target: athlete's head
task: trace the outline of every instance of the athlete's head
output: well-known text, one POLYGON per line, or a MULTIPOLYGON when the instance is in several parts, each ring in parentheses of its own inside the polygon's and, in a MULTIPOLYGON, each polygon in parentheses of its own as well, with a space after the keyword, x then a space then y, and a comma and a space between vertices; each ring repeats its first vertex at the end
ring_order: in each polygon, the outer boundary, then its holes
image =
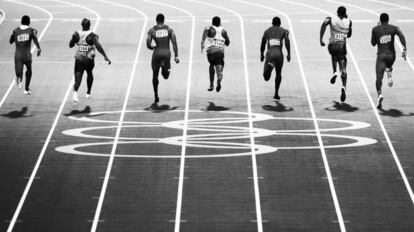
POLYGON ((280 26, 281 25, 281 21, 279 17, 274 17, 272 21, 272 25, 275 26, 280 26))
POLYGON ((380 16, 380 22, 383 23, 388 23, 389 21, 389 15, 386 13, 382 13, 380 16))
POLYGON ((25 25, 29 26, 30 24, 30 17, 26 15, 24 15, 21 20, 21 24, 24 25, 25 25))
POLYGON ((163 24, 165 20, 165 16, 163 14, 159 14, 156 16, 156 20, 157 24, 163 24))
POLYGON ((85 18, 84 18, 81 23, 82 29, 85 31, 89 30, 90 28, 91 23, 89 19, 85 18))
POLYGON ((218 27, 221 25, 221 21, 220 17, 216 16, 214 17, 213 17, 212 21, 212 25, 218 27))
POLYGON ((340 6, 339 8, 338 6, 337 13, 338 17, 345 18, 347 18, 346 8, 344 6, 340 6))

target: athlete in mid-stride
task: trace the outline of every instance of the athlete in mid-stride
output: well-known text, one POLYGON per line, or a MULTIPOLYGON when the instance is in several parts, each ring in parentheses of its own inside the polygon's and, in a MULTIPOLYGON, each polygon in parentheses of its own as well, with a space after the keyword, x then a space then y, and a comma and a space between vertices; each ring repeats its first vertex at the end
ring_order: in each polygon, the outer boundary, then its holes
POLYGON ((337 64, 339 64, 340 74, 342 82, 341 94, 340 98, 341 102, 344 102, 346 98, 347 72, 346 68, 347 64, 347 60, 346 56, 347 52, 346 47, 346 40, 351 37, 352 33, 352 21, 348 19, 345 6, 340 6, 337 10, 337 17, 327 17, 322 24, 320 32, 320 42, 321 46, 325 46, 323 39, 324 34, 328 25, 330 26, 330 35, 328 47, 328 50, 331 56, 332 65, 333 69, 333 76, 330 81, 332 85, 334 84, 338 75, 337 70, 337 64))
POLYGON ((178 55, 178 48, 175 34, 172 28, 164 24, 165 18, 164 14, 158 14, 156 17, 156 25, 151 28, 148 33, 147 41, 147 48, 154 51, 152 57, 151 64, 153 72, 153 79, 152 79, 154 94, 154 102, 157 103, 160 101, 158 94, 159 78, 158 80, 159 71, 161 68, 161 73, 164 79, 168 79, 170 74, 171 64, 170 40, 172 42, 175 58, 174 56, 174 60, 177 64, 180 61, 178 55), (155 45, 151 44, 154 40, 155 45))
POLYGON ((377 104, 377 108, 381 110, 383 101, 382 90, 382 82, 385 71, 388 77, 388 86, 392 87, 393 83, 392 76, 393 65, 395 61, 396 57, 396 53, 394 45, 395 35, 398 35, 399 38, 403 47, 402 57, 406 60, 406 51, 407 51, 405 38, 399 27, 389 24, 389 15, 386 13, 382 13, 380 16, 380 24, 372 29, 372 35, 371 42, 372 46, 377 46, 376 73, 376 88, 378 96, 377 104))
POLYGON ((260 58, 261 62, 265 61, 263 75, 266 82, 271 78, 271 74, 274 68, 276 70, 275 87, 275 91, 274 98, 276 101, 280 101, 279 90, 282 78, 281 74, 284 60, 282 49, 284 40, 287 53, 286 59, 289 63, 291 58, 290 48, 289 31, 280 26, 281 25, 281 21, 279 17, 274 17, 272 21, 272 26, 267 29, 264 33, 261 44, 260 52, 261 56, 260 58), (263 55, 267 44, 267 48, 266 57, 263 55))
POLYGON ((32 93, 29 87, 32 75, 32 65, 31 42, 33 41, 37 48, 37 56, 40 56, 41 50, 37 37, 37 30, 30 27, 30 16, 24 15, 21 20, 21 26, 20 26, 13 30, 13 32, 10 38, 10 44, 15 43, 16 47, 14 59, 15 61, 15 73, 16 77, 15 81, 18 88, 21 88, 21 84, 23 76, 23 69, 26 65, 26 69, 25 76, 26 78, 24 94, 29 95, 32 93))
POLYGON ((226 31, 221 24, 221 20, 218 16, 214 16, 212 20, 212 25, 205 28, 202 35, 201 46, 201 53, 206 47, 208 61, 210 64, 209 69, 210 85, 207 91, 213 91, 214 87, 214 79, 215 71, 217 74, 217 83, 216 90, 218 93, 221 89, 221 82, 223 78, 224 58, 224 50, 225 46, 229 46, 230 42, 229 38, 226 31))
POLYGON ((94 60, 96 55, 95 48, 101 53, 106 61, 111 64, 110 60, 107 56, 101 44, 100 44, 98 35, 90 30, 91 23, 89 19, 84 18, 81 23, 82 29, 81 31, 75 31, 69 43, 69 47, 71 48, 75 46, 76 50, 75 57, 75 62, 74 73, 75 81, 73 89, 73 102, 76 106, 79 102, 78 93, 77 93, 81 83, 84 71, 88 72, 87 73, 87 89, 86 98, 89 99, 91 95, 91 90, 93 82, 93 71, 95 64, 94 60))

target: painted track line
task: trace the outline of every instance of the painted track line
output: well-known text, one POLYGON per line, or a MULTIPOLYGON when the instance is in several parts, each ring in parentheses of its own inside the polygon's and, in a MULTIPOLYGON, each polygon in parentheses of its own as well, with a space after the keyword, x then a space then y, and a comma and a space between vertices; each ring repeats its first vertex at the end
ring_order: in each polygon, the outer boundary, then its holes
MULTIPOLYGON (((349 46, 348 47, 349 51, 358 74, 372 106, 375 114, 382 130, 385 138, 387 142, 397 167, 399 171, 405 186, 409 195, 411 199, 412 204, 414 204, 414 194, 412 188, 410 184, 397 154, 392 143, 387 131, 376 108, 375 104, 369 93, 368 89, 361 72, 355 58, 353 53, 349 46)), ((368 9, 364 8, 354 5, 342 2, 327 0, 326 1, 335 3, 339 3, 348 6, 367 11, 378 16, 379 14, 368 9)))
MULTIPOLYGON (((240 0, 232 0, 234 1, 243 3, 259 7, 280 13, 287 19, 290 29, 290 33, 292 37, 293 42, 296 53, 298 59, 298 63, 303 82, 304 84, 307 97, 317 137, 321 153, 327 178, 333 201, 337 217, 341 232, 345 232, 346 230, 342 214, 335 187, 330 168, 322 138, 320 130, 315 111, 313 105, 306 77, 302 63, 292 23, 290 18, 287 14, 282 11, 263 5, 255 3, 248 2, 240 0)), ((278 0, 278 1, 287 3, 292 4, 297 4, 290 1, 278 0)))
MULTIPOLYGON (((52 136, 54 132, 68 97, 71 91, 73 84, 73 78, 72 78, 59 109, 45 142, 40 154, 33 170, 20 200, 8 227, 7 232, 12 232, 15 225, 18 217, 24 204, 30 189, 32 185, 36 175, 44 156, 52 136)), ((77 7, 82 8, 91 12, 97 16, 97 20, 94 28, 94 32, 99 24, 100 18, 99 14, 92 10, 81 5, 76 4, 59 0, 51 0, 53 1, 62 3, 70 5, 77 7)))
POLYGON ((182 198, 184 177, 184 173, 186 154, 187 134, 189 113, 190 93, 191 82, 192 70, 192 65, 194 45, 195 22, 196 20, 194 15, 188 11, 182 8, 172 5, 164 3, 157 2, 149 0, 140 0, 142 1, 151 3, 174 9, 181 11, 190 16, 192 20, 190 45, 189 54, 189 61, 187 83, 186 94, 186 98, 184 114, 183 136, 181 153, 180 160, 179 177, 179 181, 177 195, 177 199, 176 210, 174 231, 179 232, 180 230, 181 217, 182 203, 182 198))
POLYGON ((221 6, 216 4, 212 4, 195 0, 188 0, 188 1, 206 5, 220 9, 221 9, 230 13, 237 16, 240 22, 240 27, 242 39, 241 43, 243 44, 242 48, 243 54, 243 66, 245 74, 245 78, 246 92, 248 116, 249 126, 250 142, 252 162, 253 180, 255 199, 256 219, 258 232, 263 232, 263 225, 261 205, 259 186, 258 179, 257 163, 255 145, 253 127, 252 114, 250 94, 249 80, 247 62, 247 58, 245 34, 244 27, 245 29, 243 17, 238 13, 230 9, 221 6))
POLYGON ((1 8, 0 11, 0 16, 1 14, 0 22, 0 26, 2 24, 6 17, 6 15, 5 10, 4 12, 1 8))
MULTIPOLYGON (((6 0, 9 2, 16 3, 14 4, 19 4, 37 9, 46 13, 49 17, 48 21, 46 25, 42 31, 38 38, 39 43, 40 42, 48 28, 51 23, 53 19, 53 17, 52 13, 42 8, 35 5, 30 4, 18 1, 10 0, 6 0)), ((14 80, 12 80, 12 81, 3 97, 0 102, 0 110, 3 105, 6 99, 10 93, 14 85, 14 80)), ((2 23, 5 18, 5 14, 3 14, 3 18, 0 20, 0 24, 2 23)), ((36 46, 33 46, 31 50, 31 54, 36 48, 36 46)))
POLYGON ((116 132, 111 152, 106 171, 102 187, 94 217, 91 229, 91 232, 95 232, 97 228, 98 223, 103 204, 104 199, 109 181, 110 175, 112 168, 116 150, 119 139, 122 126, 126 112, 127 105, 136 71, 138 61, 142 46, 144 40, 145 30, 147 26, 148 18, 144 13, 135 8, 122 4, 104 0, 99 0, 97 1, 109 3, 113 5, 118 6, 129 9, 138 13, 142 15, 145 18, 142 28, 137 50, 134 61, 124 101, 123 106, 121 111, 121 115, 118 123, 116 132))

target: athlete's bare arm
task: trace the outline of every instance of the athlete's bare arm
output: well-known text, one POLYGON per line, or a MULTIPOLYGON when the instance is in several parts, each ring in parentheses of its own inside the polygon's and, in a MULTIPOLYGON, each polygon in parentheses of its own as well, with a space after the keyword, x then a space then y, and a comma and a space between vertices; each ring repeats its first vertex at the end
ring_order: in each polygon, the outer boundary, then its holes
POLYGON ((352 21, 350 20, 349 30, 347 34, 347 36, 349 39, 352 35, 352 21))
POLYGON ((228 31, 223 30, 222 33, 222 35, 225 40, 225 45, 228 46, 229 46, 230 42, 227 32, 228 31))
POLYGON ((267 41, 266 32, 265 32, 262 38, 260 49, 260 59, 262 63, 264 60, 264 54, 266 46, 267 41))
POLYGON ((97 35, 93 35, 95 36, 92 36, 92 39, 95 46, 99 53, 100 52, 102 54, 105 60, 106 61, 107 61, 110 66, 111 62, 109 58, 107 56, 101 44, 100 43, 97 35))
POLYGON ((150 29, 148 33, 147 40, 146 39, 147 48, 151 50, 153 50, 155 47, 156 46, 152 46, 152 37, 153 29, 150 29))
POLYGON ((35 30, 33 30, 33 41, 36 46, 38 50, 37 52, 37 56, 40 56, 41 52, 41 48, 40 47, 37 36, 37 31, 35 30))
POLYGON ((203 32, 201 42, 201 52, 202 54, 205 46, 204 45, 204 44, 208 34, 209 28, 210 27, 206 27, 203 32))
POLYGON ((75 31, 73 34, 71 39, 69 43, 69 47, 72 48, 74 47, 77 42, 79 42, 79 37, 80 39, 78 32, 75 31))
POLYGON ((325 44, 323 40, 323 37, 325 33, 327 27, 331 22, 331 17, 327 17, 324 21, 321 26, 320 35, 320 44, 321 46, 325 46, 325 44))
POLYGON ((406 51, 407 53, 406 49, 407 50, 405 37, 404 36, 402 32, 399 27, 396 27, 396 33, 398 36, 400 41, 403 46, 403 49, 402 56, 404 59, 405 61, 406 59, 406 51))
POLYGON ((15 41, 14 30, 10 38, 10 41, 9 39, 10 44, 13 44, 15 41))
POLYGON ((371 42, 372 46, 376 46, 377 42, 376 41, 375 28, 375 26, 372 30, 371 42))
POLYGON ((285 45, 287 52, 287 57, 286 57, 288 62, 290 62, 291 59, 290 46, 289 32, 290 31, 286 30, 285 37, 284 36, 285 41, 285 45))
POLYGON ((177 43, 176 36, 173 30, 171 28, 170 30, 170 36, 173 47, 173 49, 175 56, 174 61, 177 63, 179 63, 178 52, 178 48, 177 43))

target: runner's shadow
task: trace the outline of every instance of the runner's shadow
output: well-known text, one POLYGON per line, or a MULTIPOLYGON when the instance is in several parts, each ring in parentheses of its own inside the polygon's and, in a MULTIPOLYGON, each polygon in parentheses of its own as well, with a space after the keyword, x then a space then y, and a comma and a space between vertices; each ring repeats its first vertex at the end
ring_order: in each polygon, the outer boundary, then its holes
POLYGON ((216 103, 210 102, 209 101, 209 105, 203 110, 208 111, 226 111, 230 109, 230 108, 222 106, 218 106, 214 104, 216 103))
POLYGON ((379 109, 379 111, 380 115, 392 117, 399 117, 414 116, 414 113, 405 114, 399 110, 397 109, 388 109, 390 110, 379 109))
POLYGON ((171 111, 176 109, 179 107, 169 107, 171 106, 165 104, 163 105, 159 105, 158 103, 154 103, 152 104, 148 107, 143 110, 146 110, 151 111, 155 113, 161 113, 167 111, 171 111))
POLYGON ((19 118, 30 117, 34 115, 26 115, 27 111, 28 111, 28 107, 26 105, 25 107, 21 107, 23 108, 19 111, 15 110, 16 111, 12 111, 6 114, 2 114, 3 117, 7 117, 13 119, 17 119, 19 118))
POLYGON ((331 111, 339 111, 350 112, 354 112, 360 109, 357 107, 355 107, 346 103, 340 103, 336 101, 333 101, 334 105, 331 107, 324 108, 326 109, 324 110, 331 111))
POLYGON ((78 110, 73 110, 70 112, 66 114, 63 115, 67 116, 72 116, 82 114, 87 114, 92 112, 91 107, 89 106, 85 106, 85 107, 82 111, 78 110))
POLYGON ((276 102, 276 106, 272 105, 263 105, 262 108, 267 111, 282 112, 287 112, 292 111, 295 109, 291 107, 287 107, 283 104, 279 102, 276 102))

